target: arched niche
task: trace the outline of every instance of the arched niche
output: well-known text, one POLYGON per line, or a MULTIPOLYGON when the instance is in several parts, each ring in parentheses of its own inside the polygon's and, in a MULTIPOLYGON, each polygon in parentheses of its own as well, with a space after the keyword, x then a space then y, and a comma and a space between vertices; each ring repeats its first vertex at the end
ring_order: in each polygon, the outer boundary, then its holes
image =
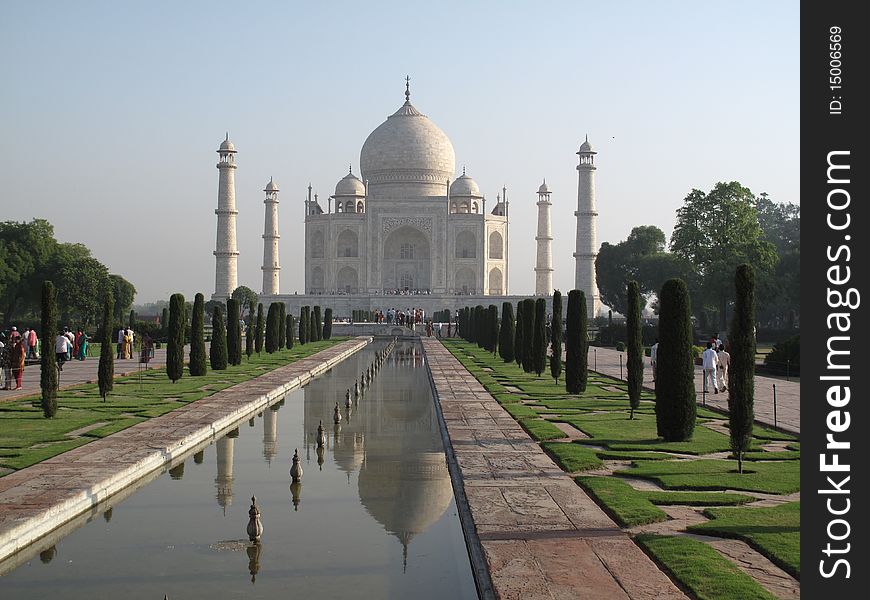
POLYGON ((489 237, 489 259, 503 259, 504 255, 504 247, 502 235, 497 231, 493 231, 489 237))
POLYGON ((359 239, 357 233, 354 231, 349 229, 345 229, 338 235, 336 250, 338 257, 358 257, 359 253, 359 239))
POLYGON ((466 230, 458 233, 455 242, 455 258, 476 258, 476 251, 477 243, 475 233, 466 230))

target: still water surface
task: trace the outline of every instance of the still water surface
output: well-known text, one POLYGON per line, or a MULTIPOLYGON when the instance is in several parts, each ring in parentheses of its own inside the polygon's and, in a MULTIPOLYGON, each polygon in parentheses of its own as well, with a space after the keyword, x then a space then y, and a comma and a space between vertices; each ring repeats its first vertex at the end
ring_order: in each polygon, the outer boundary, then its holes
POLYGON ((0 596, 5 600, 21 598, 152 598, 189 599, 317 597, 322 598, 477 598, 449 477, 425 365, 417 344, 399 343, 369 389, 349 411, 345 409, 345 391, 371 363, 383 343, 376 342, 301 389, 290 393, 281 401, 181 463, 108 510, 17 569, 0 578, 0 596), (256 495, 265 529, 259 549, 247 543, 246 532, 251 496, 256 495), (288 470, 297 447, 305 470, 301 484, 291 486, 288 470), (316 430, 321 419, 328 436, 325 451, 316 451, 316 430), (332 421, 336 401, 344 418, 337 427, 332 421))

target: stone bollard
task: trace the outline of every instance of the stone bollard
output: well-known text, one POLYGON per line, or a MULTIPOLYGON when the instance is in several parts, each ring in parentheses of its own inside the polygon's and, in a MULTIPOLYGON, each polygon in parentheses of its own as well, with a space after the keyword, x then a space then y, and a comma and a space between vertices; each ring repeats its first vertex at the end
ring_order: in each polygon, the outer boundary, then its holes
POLYGON ((298 508, 301 502, 301 492, 302 486, 301 482, 294 482, 290 484, 290 488, 292 499, 292 503, 294 507, 294 511, 298 511, 298 508))
POLYGON ((322 424, 322 420, 321 420, 318 427, 317 432, 317 448, 321 448, 325 446, 326 438, 324 430, 322 424))
POLYGON ((338 403, 336 402, 334 410, 334 423, 339 424, 337 423, 341 423, 342 417, 338 403))
POLYGON ((251 496, 252 503, 249 512, 249 521, 247 527, 247 533, 251 542, 258 544, 263 531, 263 526, 260 517, 260 511, 256 504, 256 500, 255 496, 251 496))
POLYGON ((290 469, 289 473, 293 482, 298 482, 302 480, 303 470, 301 466, 301 462, 300 458, 298 454, 298 449, 296 449, 294 455, 292 459, 293 463, 290 469))

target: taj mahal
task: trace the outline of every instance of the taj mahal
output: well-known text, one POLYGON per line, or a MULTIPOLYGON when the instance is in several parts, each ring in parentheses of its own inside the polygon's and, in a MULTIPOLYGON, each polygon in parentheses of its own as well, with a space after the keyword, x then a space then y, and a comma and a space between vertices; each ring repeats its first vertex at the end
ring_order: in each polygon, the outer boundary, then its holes
MULTIPOLYGON (((515 302, 528 296, 509 294, 509 242, 510 204, 505 187, 489 207, 476 182, 465 170, 456 178, 454 147, 445 132, 410 102, 409 78, 405 81, 405 102, 367 137, 361 148, 358 175, 351 168, 336 184, 334 194, 323 201, 309 189, 305 200, 304 249, 304 294, 281 294, 280 287, 278 184, 271 180, 264 186, 265 204, 261 302, 284 302, 292 313, 304 305, 331 306, 337 317, 349 316, 352 311, 411 306, 423 308, 429 314, 438 310, 515 302)), ((599 314, 600 302, 595 277, 596 239, 595 152, 587 138, 579 148, 577 218, 574 285, 585 292, 589 317, 599 314)), ((238 285, 235 188, 236 151, 228 135, 218 150, 219 185, 218 190, 215 291, 211 299, 226 300, 238 285)), ((535 296, 552 296, 552 245, 550 189, 544 180, 537 191, 538 222, 536 239, 535 296)))

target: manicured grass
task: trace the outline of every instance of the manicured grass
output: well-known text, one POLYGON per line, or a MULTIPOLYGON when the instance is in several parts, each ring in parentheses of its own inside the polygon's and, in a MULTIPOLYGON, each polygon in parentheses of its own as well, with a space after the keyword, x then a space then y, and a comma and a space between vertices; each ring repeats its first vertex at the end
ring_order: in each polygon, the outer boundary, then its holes
POLYGON ((606 449, 604 450, 594 450, 599 458, 606 460, 672 460, 675 458, 673 455, 659 452, 627 451, 615 451, 606 449))
POLYGON ((502 405, 507 412, 517 420, 524 418, 531 417, 535 418, 539 415, 533 408, 521 403, 507 403, 502 405))
POLYGON ((753 437, 763 440, 778 441, 798 441, 798 437, 792 434, 776 430, 756 423, 753 426, 753 437))
POLYGON ((610 477, 578 476, 574 480, 589 493, 617 522, 622 527, 630 527, 667 520, 667 514, 626 483, 616 478, 610 477))
POLYGON ((676 492, 654 491, 639 491, 641 495, 654 504, 659 505, 715 506, 727 506, 744 504, 756 500, 755 497, 742 494, 713 492, 676 492))
POLYGON ((744 459, 750 461, 775 460, 800 460, 800 451, 755 451, 753 452, 748 452, 744 454, 744 459))
POLYGON ((692 490, 724 490, 729 489, 778 494, 787 494, 800 490, 800 461, 759 462, 744 464, 744 474, 737 473, 737 461, 708 459, 704 460, 658 461, 637 461, 630 469, 616 472, 616 474, 652 479, 667 489, 692 490))
POLYGON ((753 508, 713 508, 703 511, 712 521, 688 527, 692 532, 742 539, 766 556, 773 562, 795 577, 800 578, 800 501, 771 507, 753 508))
POLYGON ((603 466, 603 462, 596 454, 594 450, 585 447, 579 444, 562 442, 545 442, 541 444, 545 451, 552 456, 558 465, 564 470, 568 472, 573 472, 598 468, 603 466))
POLYGON ((633 538, 700 600, 775 600, 775 596, 770 593, 748 575, 709 546, 697 540, 685 537, 662 536, 647 534, 642 534, 633 538))
POLYGON ((647 414, 636 414, 634 419, 628 419, 626 414, 617 412, 603 414, 595 414, 565 417, 565 421, 573 425, 590 436, 589 443, 605 446, 612 450, 652 450, 676 452, 690 454, 704 454, 730 450, 730 440, 728 436, 700 425, 696 426, 692 440, 685 442, 666 442, 658 437, 655 416, 647 414))
POLYGON ((58 394, 58 413, 54 419, 45 419, 40 408, 38 395, 3 403, 0 412, 0 466, 15 469, 21 469, 96 439, 124 429, 146 419, 164 414, 186 404, 318 352, 348 338, 335 338, 328 341, 314 342, 271 354, 253 354, 249 362, 245 357, 241 364, 218 372, 209 370, 208 375, 197 377, 186 375, 174 384, 169 381, 163 368, 149 370, 139 374, 116 378, 113 391, 104 402, 100 396, 96 384, 88 384, 60 390, 58 394), (106 423, 77 437, 69 437, 69 432, 98 423, 106 423))
POLYGON ((539 441, 557 439, 567 437, 567 435, 550 422, 539 418, 523 418, 518 421, 524 429, 534 438, 539 441))

